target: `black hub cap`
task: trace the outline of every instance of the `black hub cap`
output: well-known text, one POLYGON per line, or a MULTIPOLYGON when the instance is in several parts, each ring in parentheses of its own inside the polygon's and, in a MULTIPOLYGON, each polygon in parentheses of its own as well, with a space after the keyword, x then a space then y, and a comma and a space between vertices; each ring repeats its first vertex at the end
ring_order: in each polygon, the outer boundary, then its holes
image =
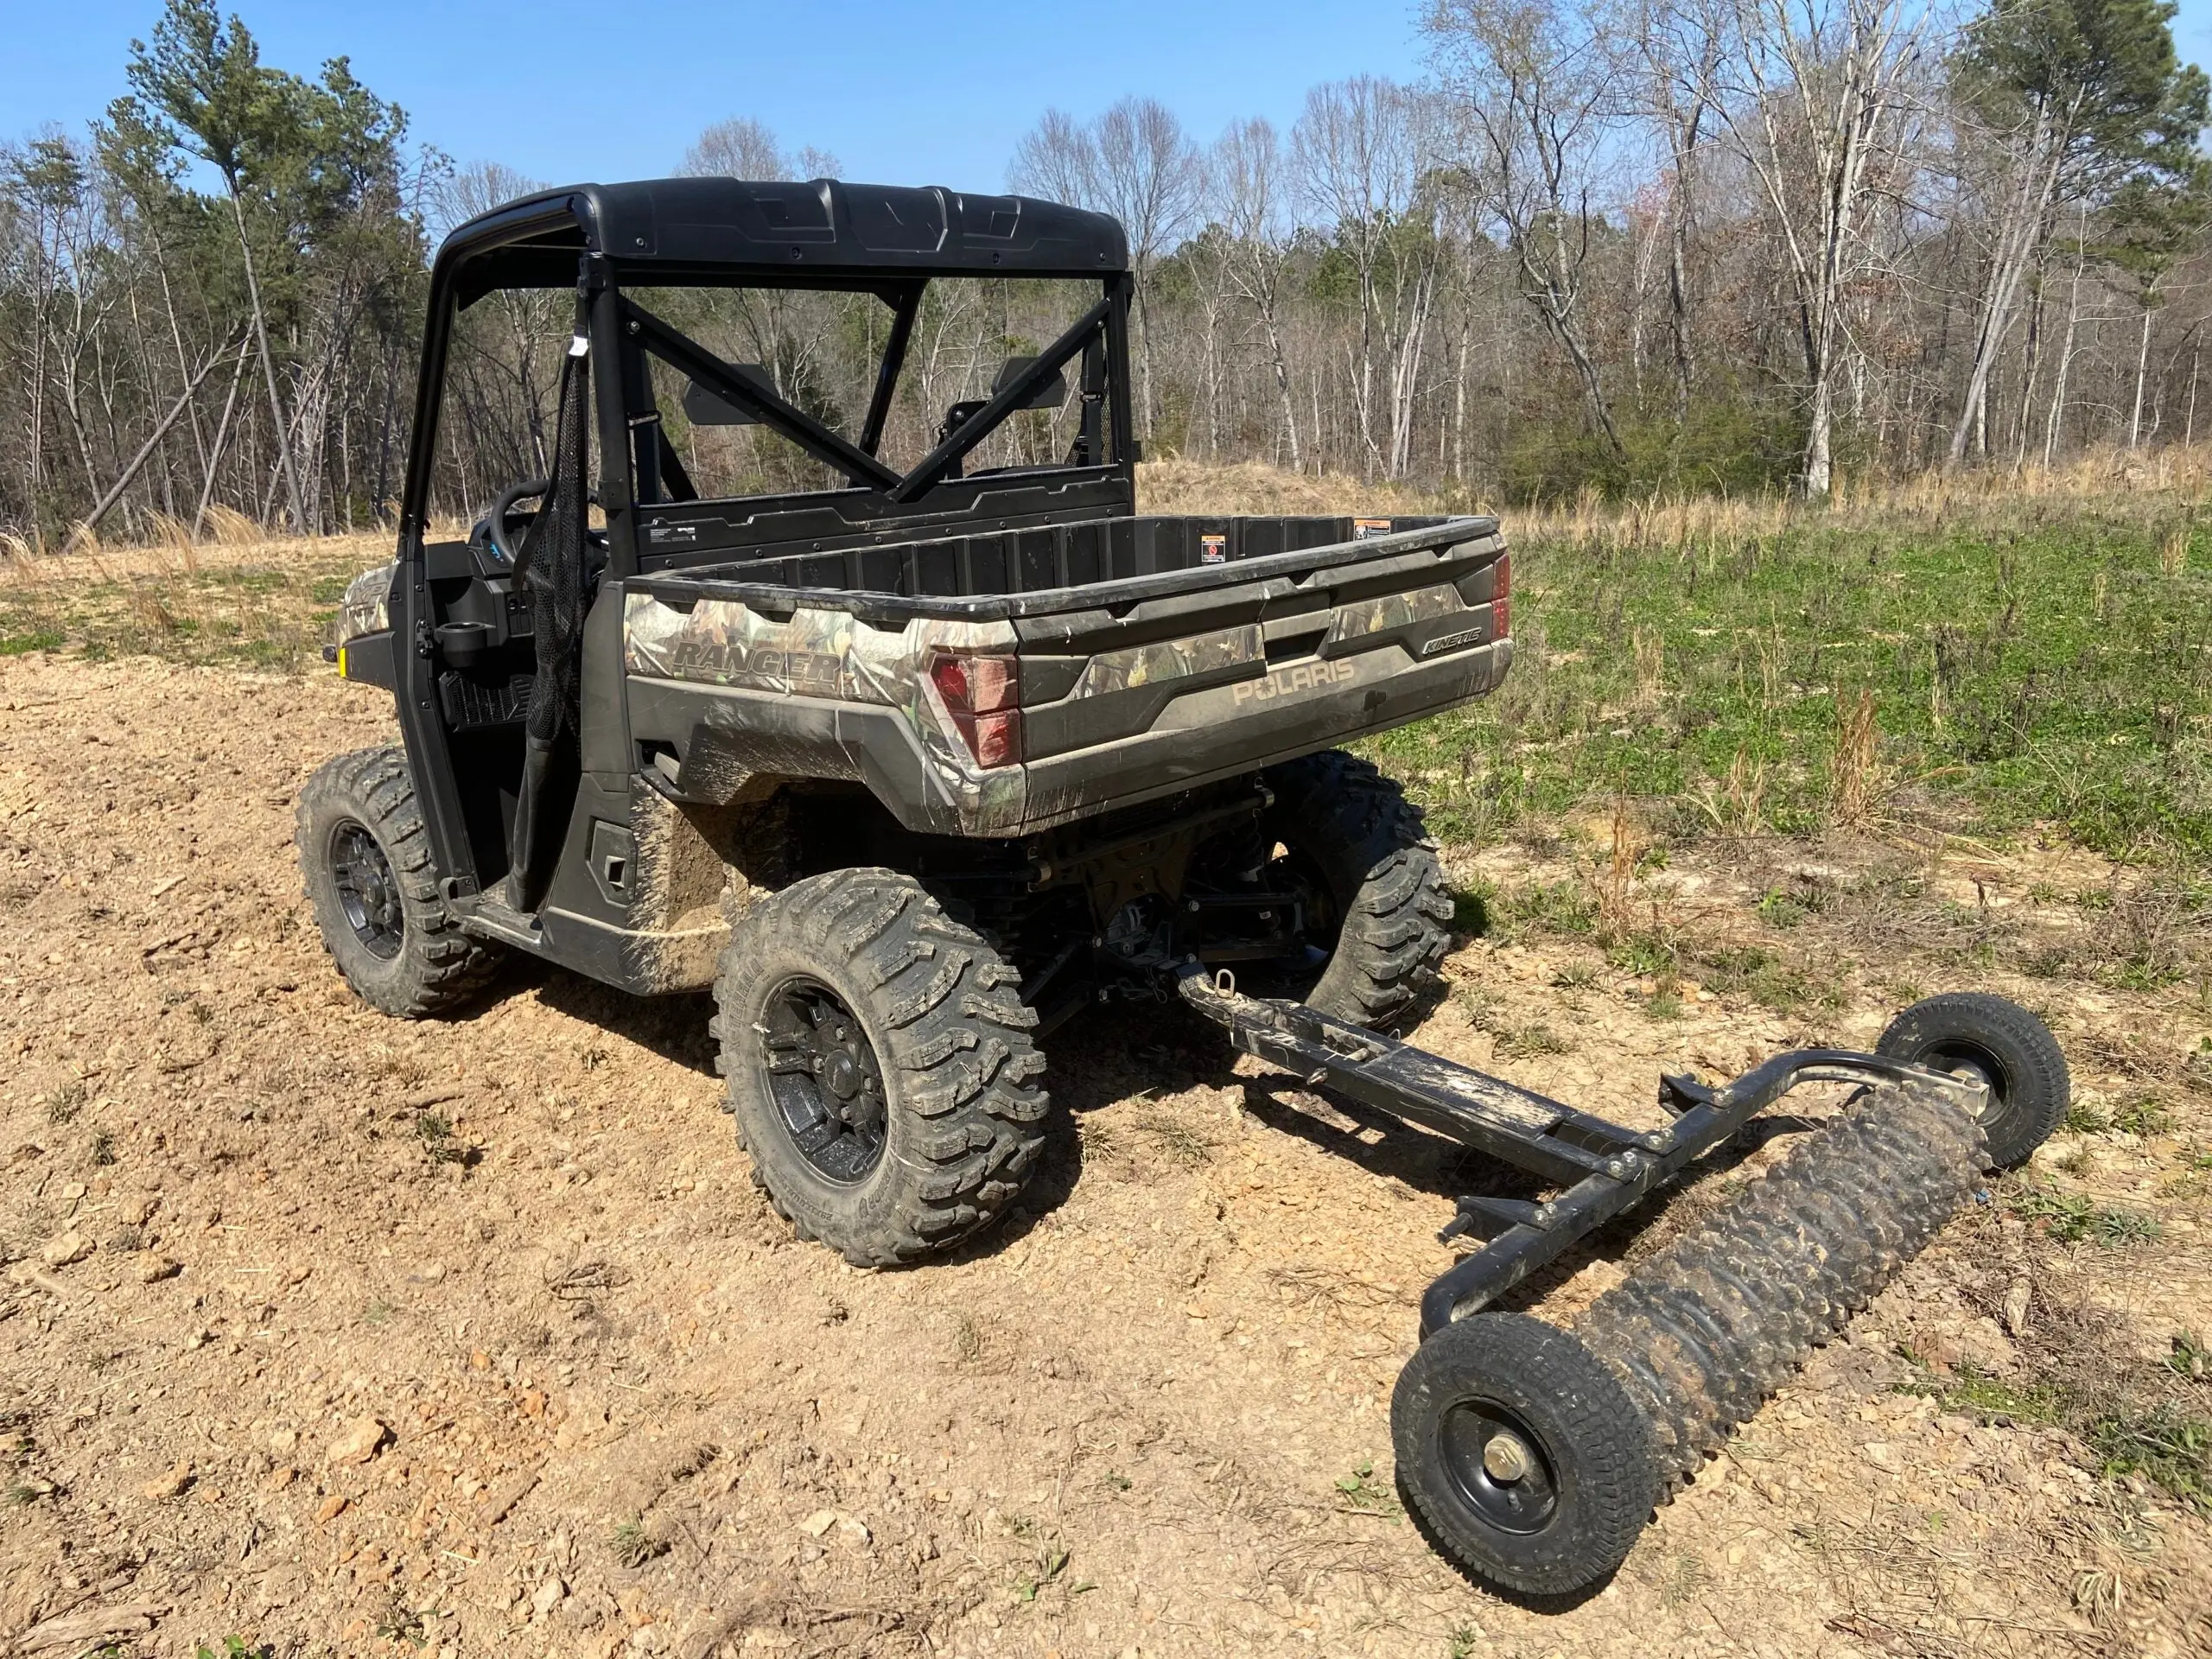
POLYGON ((762 1058, 777 1112, 794 1146, 817 1171, 833 1181, 853 1184, 868 1175, 883 1156, 887 1116, 886 1090, 880 1067, 858 1020, 838 995, 817 982, 798 978, 779 987, 767 999, 761 1033, 762 1058))
POLYGON ((397 885, 387 856, 371 832, 358 822, 348 820, 337 826, 332 836, 330 858, 333 878, 343 914, 363 945, 378 959, 391 960, 399 955, 404 938, 404 912, 397 885))
POLYGON ((1469 1399, 1457 1402, 1445 1412, 1438 1428, 1441 1461, 1459 1497, 1477 1518, 1501 1531, 1519 1535, 1538 1532, 1550 1522, 1560 1502, 1555 1469, 1541 1442, 1518 1415, 1485 1399, 1469 1399))

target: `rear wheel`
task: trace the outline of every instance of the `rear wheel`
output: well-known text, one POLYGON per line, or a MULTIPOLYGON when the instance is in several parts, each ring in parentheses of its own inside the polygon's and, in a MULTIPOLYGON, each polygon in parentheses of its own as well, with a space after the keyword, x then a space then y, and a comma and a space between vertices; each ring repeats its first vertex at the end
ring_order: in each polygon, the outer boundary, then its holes
POLYGON ((372 1007, 400 1018, 424 1018, 451 1012, 476 996, 495 975, 505 955, 499 946, 464 934, 442 902, 406 758, 399 748, 354 751, 319 768, 300 792, 295 832, 306 888, 326 948, 352 989, 372 1007))
POLYGON ((979 934, 952 920, 918 882, 888 870, 858 868, 809 878, 760 901, 736 925, 717 974, 715 1029, 732 1109, 757 1183, 803 1237, 822 1241, 858 1265, 889 1266, 949 1247, 993 1223, 1020 1193, 1042 1149, 1047 1096, 1039 1084, 1044 1063, 1028 1034, 1037 1018, 1018 998, 1019 975, 979 934))
POLYGON ((1276 800, 1258 825, 1267 859, 1261 884, 1297 894, 1302 919, 1300 957, 1240 971, 1250 990, 1298 998, 1337 1018, 1376 1028, 1408 1014, 1434 982, 1436 969, 1449 949, 1452 909, 1434 845, 1399 785, 1366 761, 1339 752, 1324 752, 1269 769, 1264 777, 1276 800))

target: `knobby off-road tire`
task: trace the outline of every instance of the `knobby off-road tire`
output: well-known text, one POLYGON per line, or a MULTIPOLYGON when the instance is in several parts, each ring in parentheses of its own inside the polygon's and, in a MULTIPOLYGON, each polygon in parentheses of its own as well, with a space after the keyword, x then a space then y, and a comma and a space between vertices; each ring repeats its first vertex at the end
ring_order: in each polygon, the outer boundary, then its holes
POLYGON ((307 892, 326 948, 350 987, 368 1005, 397 1018, 423 1019, 452 1012, 474 999, 495 976, 505 957, 503 947, 465 934, 442 903, 405 753, 396 747, 359 750, 329 760, 313 775, 300 793, 296 813, 296 838, 307 892))
POLYGON ((1988 1087, 1991 1106, 1981 1120, 1993 1167, 2011 1168, 2024 1162, 2062 1122, 2070 1101, 2070 1077, 2064 1055, 2049 1028, 2035 1014, 2007 999, 1985 993, 1946 993, 1923 1000, 1903 1011, 1881 1035, 1875 1052, 1887 1057, 1967 1077, 1988 1087))
POLYGON ((1044 1062, 1029 1035, 1037 1016, 1017 998, 1020 975, 974 931, 954 921, 916 880, 886 869, 855 868, 807 879, 758 902, 736 925, 718 968, 715 1028, 731 1109, 757 1185, 802 1238, 821 1241, 858 1266, 893 1266, 948 1248, 992 1224, 1019 1195, 1044 1146, 1044 1062))
POLYGON ((1654 1484, 1648 1426, 1619 1382, 1573 1333, 1516 1313, 1483 1313, 1446 1326, 1425 1341, 1401 1374, 1392 1398, 1392 1439, 1400 1491, 1432 1541, 1484 1584, 1517 1597, 1541 1601, 1570 1596, 1598 1584, 1623 1560, 1649 1516, 1654 1484), (1511 1460, 1500 1464, 1491 1443, 1501 1437, 1511 1460))
POLYGON ((1448 950, 1453 910, 1433 841, 1398 785, 1364 760, 1332 750, 1269 769, 1263 776, 1277 799, 1261 823, 1262 833, 1285 846, 1294 868, 1322 888, 1336 929, 1328 962, 1311 987, 1291 988, 1312 1006, 1346 1021, 1378 1028, 1411 1010, 1436 982, 1436 970, 1448 950))

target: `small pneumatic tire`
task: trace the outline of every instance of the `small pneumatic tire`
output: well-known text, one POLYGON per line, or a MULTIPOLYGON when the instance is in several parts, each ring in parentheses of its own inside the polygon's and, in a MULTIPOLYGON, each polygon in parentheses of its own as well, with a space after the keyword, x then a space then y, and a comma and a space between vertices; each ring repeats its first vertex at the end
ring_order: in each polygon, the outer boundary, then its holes
POLYGON ((305 887, 325 947, 351 988, 369 1006, 394 1017, 421 1020, 452 1013, 476 998, 496 976, 505 957, 504 947, 466 934, 442 902, 407 758, 397 747, 359 750, 334 759, 317 770, 300 791, 296 811, 296 838, 305 887))
POLYGON ((1044 1062, 1030 1035, 1037 1017, 1019 998, 1020 974, 980 935, 953 919, 917 880, 887 869, 859 868, 806 878, 760 901, 736 923, 718 968, 713 1030, 741 1141, 753 1163, 753 1180, 801 1237, 823 1243, 858 1266, 893 1266, 943 1250, 988 1227, 1014 1203, 1036 1165, 1045 1141, 1044 1062))
POLYGON ((1992 1167, 2010 1169, 2024 1162, 2062 1122, 2070 1101, 2070 1077, 2063 1053, 2046 1024, 2030 1011, 2005 998, 1986 993, 1945 993, 1916 1002, 1897 1016, 1881 1035, 1875 1052, 1884 1057, 1963 1076, 1987 1084, 1991 1106, 1981 1120, 1992 1167))
POLYGON ((1393 1395, 1391 1424, 1398 1485, 1432 1541, 1485 1586, 1516 1598, 1549 1603, 1575 1598, 1600 1586, 1623 1561, 1652 1512, 1656 1487, 1649 1427, 1614 1375, 1571 1332, 1517 1313, 1482 1313, 1445 1326, 1425 1340, 1401 1374, 1393 1395))
MULTIPOLYGON (((1262 834, 1286 849, 1284 877, 1313 887, 1309 933, 1313 945, 1329 953, 1316 979, 1281 987, 1331 1016, 1376 1029, 1414 1009, 1437 985, 1437 970, 1450 947, 1453 908, 1433 842, 1398 784, 1363 759, 1328 750, 1272 767, 1263 775, 1276 800, 1261 823, 1262 834)), ((1274 994, 1264 976, 1254 979, 1255 988, 1274 994)))

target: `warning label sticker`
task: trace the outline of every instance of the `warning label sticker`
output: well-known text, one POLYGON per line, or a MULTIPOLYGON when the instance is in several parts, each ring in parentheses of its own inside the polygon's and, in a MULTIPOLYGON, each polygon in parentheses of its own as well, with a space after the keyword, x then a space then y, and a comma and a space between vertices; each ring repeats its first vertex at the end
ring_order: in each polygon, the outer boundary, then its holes
POLYGON ((1227 559, 1227 536, 1223 533, 1209 533, 1200 535, 1200 563, 1210 565, 1225 563, 1227 559))
POLYGON ((1389 518, 1357 518, 1353 521, 1354 540, 1363 540, 1373 537, 1389 533, 1394 521, 1389 518))

